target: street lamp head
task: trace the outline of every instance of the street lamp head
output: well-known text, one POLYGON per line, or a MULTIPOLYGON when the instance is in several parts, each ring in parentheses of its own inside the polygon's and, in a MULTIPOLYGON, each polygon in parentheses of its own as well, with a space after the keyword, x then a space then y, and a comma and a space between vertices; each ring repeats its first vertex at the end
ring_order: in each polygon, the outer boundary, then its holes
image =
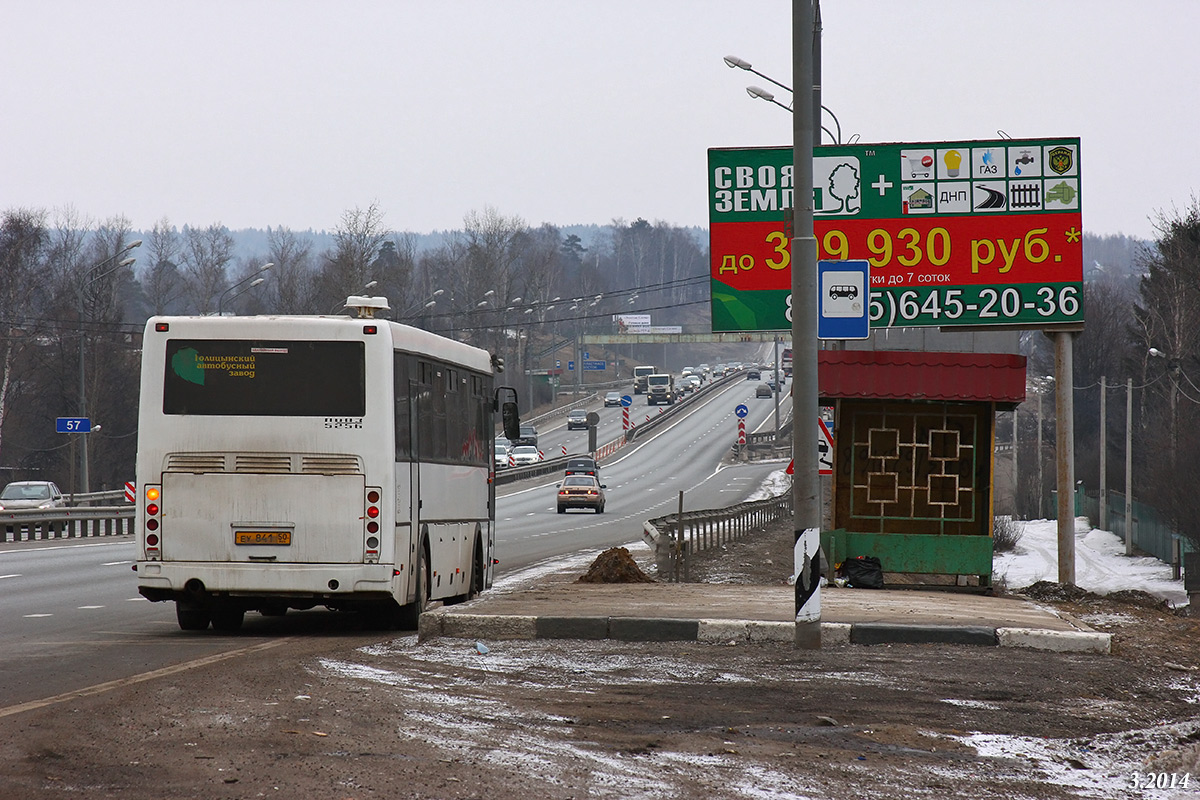
POLYGON ((260 277, 250 282, 249 288, 252 288, 262 284, 265 280, 265 278, 260 277))
POLYGON ((1162 358, 1166 358, 1166 354, 1156 348, 1151 347, 1148 352, 1150 356, 1162 358))
POLYGON ((490 289, 485 292, 483 296, 486 297, 490 297, 494 295, 495 294, 495 290, 490 289))
POLYGON ((363 289, 369 289, 374 287, 378 285, 378 280, 371 280, 364 285, 363 289))
POLYGON ((432 296, 436 298, 444 294, 444 290, 442 289, 438 289, 433 292, 432 296))
POLYGON ((774 95, 757 86, 748 86, 745 91, 752 97, 760 98, 769 102, 774 102, 774 95))
POLYGON ((132 265, 136 262, 136 258, 132 257, 128 257, 119 262, 118 265, 120 267, 124 267, 132 265))
POLYGON ((748 71, 752 67, 751 63, 732 55, 728 55, 724 57, 724 61, 729 68, 740 68, 748 71))
POLYGON ((268 262, 260 267, 259 272, 267 271, 276 265, 272 262, 268 262))

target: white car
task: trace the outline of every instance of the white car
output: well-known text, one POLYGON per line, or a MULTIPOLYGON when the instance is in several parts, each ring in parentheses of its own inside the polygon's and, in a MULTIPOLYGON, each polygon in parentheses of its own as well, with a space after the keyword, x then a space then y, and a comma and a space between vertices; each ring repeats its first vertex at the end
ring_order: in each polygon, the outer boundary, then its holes
POLYGON ((66 501, 56 484, 49 481, 20 481, 7 484, 0 494, 0 510, 31 509, 45 509, 62 507, 66 505, 66 501))
POLYGON ((494 468, 497 470, 509 468, 509 455, 511 450, 510 446, 497 441, 494 445, 494 468))
POLYGON ((534 446, 522 445, 514 448, 511 452, 511 460, 515 467, 534 465, 540 462, 541 458, 538 449, 534 446))
POLYGON ((614 406, 621 406, 621 394, 616 391, 610 391, 605 396, 604 403, 605 407, 614 406))

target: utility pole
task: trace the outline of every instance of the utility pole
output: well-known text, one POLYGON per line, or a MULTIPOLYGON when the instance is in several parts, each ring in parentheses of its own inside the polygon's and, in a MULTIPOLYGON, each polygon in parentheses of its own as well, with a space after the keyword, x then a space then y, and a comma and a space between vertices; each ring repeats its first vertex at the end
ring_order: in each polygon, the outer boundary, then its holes
POLYGON ((793 349, 793 455, 795 467, 792 485, 795 571, 796 646, 812 650, 820 647, 820 528, 821 522, 820 479, 816 457, 818 410, 816 244, 814 232, 813 167, 814 132, 820 120, 814 116, 814 101, 805 102, 804 89, 815 90, 813 53, 817 33, 814 0, 793 0, 793 85, 798 93, 793 106, 794 223, 791 244, 792 341, 793 349))
POLYGON ((1100 449, 1099 458, 1100 476, 1099 499, 1099 529, 1104 530, 1109 530, 1107 523, 1107 496, 1106 455, 1107 451, 1106 402, 1106 376, 1102 375, 1100 379, 1100 449))

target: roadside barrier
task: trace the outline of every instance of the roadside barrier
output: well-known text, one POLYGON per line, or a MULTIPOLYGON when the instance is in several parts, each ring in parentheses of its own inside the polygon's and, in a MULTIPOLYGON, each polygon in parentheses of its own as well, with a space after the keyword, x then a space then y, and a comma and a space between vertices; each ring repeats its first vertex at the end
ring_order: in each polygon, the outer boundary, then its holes
POLYGON ((701 510, 671 514, 644 522, 643 538, 655 551, 659 575, 670 582, 688 581, 690 577, 690 561, 692 553, 721 545, 764 527, 771 522, 792 514, 792 492, 788 492, 771 498, 734 505, 726 508, 701 510))
POLYGON ((132 534, 135 507, 131 505, 105 506, 0 511, 0 542, 14 542, 132 534))

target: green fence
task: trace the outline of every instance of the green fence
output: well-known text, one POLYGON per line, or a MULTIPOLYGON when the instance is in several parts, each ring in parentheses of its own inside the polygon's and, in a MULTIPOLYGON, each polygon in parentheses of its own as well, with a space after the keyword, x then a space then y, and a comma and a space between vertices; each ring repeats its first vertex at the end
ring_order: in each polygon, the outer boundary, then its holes
MULTIPOLYGON (((1179 565, 1182 554, 1193 550, 1189 540, 1171 528, 1155 508, 1135 500, 1132 504, 1131 515, 1132 526, 1131 539, 1133 546, 1138 550, 1152 555, 1169 564, 1179 565)), ((1124 493, 1109 491, 1106 496, 1108 529, 1121 539, 1125 539, 1126 517, 1124 493)), ((1077 516, 1085 516, 1098 526, 1100 517, 1099 494, 1087 492, 1081 484, 1075 494, 1075 512, 1077 516)))

